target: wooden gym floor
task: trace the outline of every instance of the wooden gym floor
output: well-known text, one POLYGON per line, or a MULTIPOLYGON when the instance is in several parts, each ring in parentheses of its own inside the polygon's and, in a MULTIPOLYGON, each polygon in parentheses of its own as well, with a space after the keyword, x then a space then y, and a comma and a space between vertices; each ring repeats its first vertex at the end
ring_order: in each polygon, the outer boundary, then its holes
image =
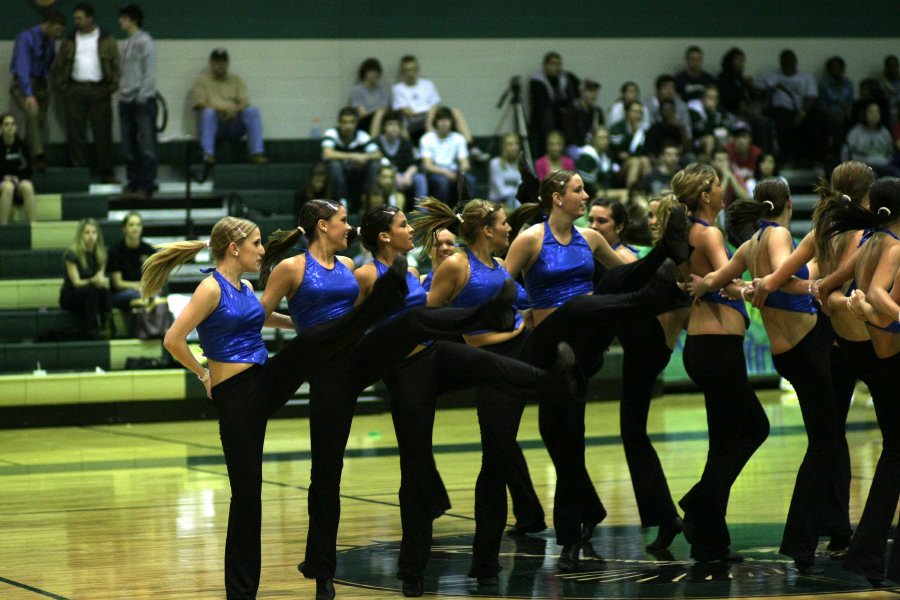
MULTIPOLYGON (((9 430, 0 433, 0 599, 182 599, 223 598, 222 561, 230 491, 215 421, 9 430)), ((435 521, 435 544, 425 589, 430 597, 614 597, 618 598, 763 597, 899 598, 900 589, 873 591, 852 575, 843 575, 833 560, 823 577, 801 578, 777 551, 794 478, 806 444, 797 400, 773 390, 760 393, 772 426, 772 435, 750 462, 732 491, 729 512, 734 548, 746 554, 749 561, 724 573, 708 575, 692 571, 683 537, 677 538, 671 560, 656 561, 641 549, 655 532, 641 530, 618 432, 618 403, 594 403, 588 406, 588 466, 610 514, 594 538, 599 557, 583 561, 583 573, 559 579, 552 573, 558 551, 551 533, 517 543, 505 537, 500 587, 481 589, 465 576, 473 521, 473 487, 480 463, 479 434, 474 409, 440 410, 436 423, 435 456, 454 504, 449 514, 435 521)), ((400 527, 397 497, 399 466, 389 414, 356 417, 344 469, 337 598, 399 598, 399 583, 393 578, 400 527)), ((269 423, 263 491, 263 568, 259 598, 312 598, 315 585, 301 577, 295 567, 303 553, 307 523, 306 494, 310 464, 307 421, 283 418, 269 423)), ((705 411, 698 395, 682 395, 654 400, 650 428, 676 500, 697 480, 706 454, 705 411)), ((851 520, 858 519, 880 450, 880 437, 872 409, 859 394, 850 414, 848 433, 853 461, 851 520)), ((538 435, 536 406, 528 406, 519 437, 550 522, 554 472, 538 435)))

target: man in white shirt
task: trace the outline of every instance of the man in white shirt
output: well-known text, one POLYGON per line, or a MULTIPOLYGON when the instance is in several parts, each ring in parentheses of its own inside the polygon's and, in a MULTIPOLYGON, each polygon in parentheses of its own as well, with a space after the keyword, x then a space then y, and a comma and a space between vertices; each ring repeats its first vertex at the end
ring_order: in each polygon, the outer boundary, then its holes
POLYGON ((52 78, 55 87, 65 100, 65 115, 66 137, 70 161, 73 166, 84 166, 88 165, 86 133, 89 123, 96 150, 97 172, 104 183, 118 183, 113 174, 112 119, 111 94, 117 91, 120 77, 120 57, 116 40, 96 25, 94 19, 94 6, 83 1, 74 7, 73 12, 76 32, 62 41, 52 67, 52 78))
POLYGON ((349 213, 359 212, 362 193, 374 180, 382 154, 377 145, 366 132, 358 129, 359 116, 355 108, 348 106, 341 109, 338 116, 338 126, 325 131, 321 143, 322 153, 321 158, 328 165, 332 188, 337 199, 346 201, 349 213))
MULTIPOLYGON (((400 61, 400 80, 392 88, 392 109, 401 112, 405 118, 405 126, 413 142, 417 141, 425 131, 433 131, 434 116, 441 99, 434 84, 430 80, 419 77, 420 68, 416 56, 406 55, 400 61)), ((471 145, 473 140, 470 128, 462 112, 457 109, 450 109, 455 123, 455 130, 461 134, 467 143, 471 145)))
POLYGON ((465 139, 460 133, 453 131, 454 119, 453 111, 446 107, 441 107, 436 110, 432 124, 434 130, 423 134, 420 143, 420 150, 424 173, 416 175, 414 186, 416 197, 430 195, 450 205, 455 203, 458 176, 467 177, 468 190, 475 190, 475 178, 469 173, 470 167, 468 147, 465 139))

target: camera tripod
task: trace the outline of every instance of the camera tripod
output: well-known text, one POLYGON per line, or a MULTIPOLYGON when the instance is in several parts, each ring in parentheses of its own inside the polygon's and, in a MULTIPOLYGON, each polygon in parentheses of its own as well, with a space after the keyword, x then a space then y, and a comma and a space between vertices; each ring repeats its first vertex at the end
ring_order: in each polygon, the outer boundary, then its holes
POLYGON ((512 131, 520 136, 522 149, 529 164, 533 164, 533 162, 528 133, 528 127, 521 95, 521 79, 517 76, 513 76, 510 81, 509 85, 500 98, 496 106, 497 109, 504 108, 495 130, 491 144, 493 151, 493 146, 499 143, 499 137, 507 118, 512 117, 512 131))

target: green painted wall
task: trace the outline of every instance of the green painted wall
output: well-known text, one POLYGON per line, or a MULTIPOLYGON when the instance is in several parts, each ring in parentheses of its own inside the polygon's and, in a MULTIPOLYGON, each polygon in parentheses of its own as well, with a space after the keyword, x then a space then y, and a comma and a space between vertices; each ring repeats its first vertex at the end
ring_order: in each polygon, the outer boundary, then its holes
MULTIPOLYGON (((596 0, 572 2, 528 0, 459 0, 455 2, 379 0, 193 0, 144 0, 145 26, 158 39, 273 39, 294 38, 337 39, 380 38, 560 38, 673 37, 690 38, 723 37, 896 37, 900 27, 896 0, 757 0, 600 2, 596 0)), ((4 0, 4 14, 0 24, 3 38, 10 38, 39 18, 38 9, 28 0, 4 0)), ((117 29, 116 10, 125 0, 94 0, 101 26, 117 29)), ((57 0, 56 6, 70 16, 75 0, 57 0)))

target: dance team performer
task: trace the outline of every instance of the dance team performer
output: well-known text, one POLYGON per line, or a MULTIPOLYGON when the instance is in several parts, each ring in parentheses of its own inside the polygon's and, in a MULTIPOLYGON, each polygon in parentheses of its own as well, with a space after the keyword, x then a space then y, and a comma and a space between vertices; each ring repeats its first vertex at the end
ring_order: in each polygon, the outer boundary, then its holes
MULTIPOLYGON (((798 571, 805 574, 821 573, 824 569, 814 563, 819 533, 841 509, 841 500, 836 486, 832 484, 832 467, 836 460, 838 448, 837 410, 830 374, 830 349, 833 339, 832 331, 825 317, 820 317, 812 299, 805 288, 794 294, 779 289, 769 293, 760 312, 770 343, 773 362, 777 372, 791 383, 797 394, 808 439, 807 449, 798 472, 785 526, 780 552, 793 558, 798 571)), ((776 270, 791 254, 794 244, 789 228, 793 209, 791 194, 787 183, 777 178, 767 178, 756 184, 753 200, 732 202, 727 211, 727 221, 732 239, 745 240, 726 265, 701 277, 693 276, 692 294, 697 298, 720 289, 747 270, 753 278, 760 278, 776 270)), ((804 265, 793 275, 804 284, 809 285, 811 269, 804 265)))
MULTIPOLYGON (((339 491, 344 452, 357 398, 361 392, 403 361, 421 342, 456 335, 471 328, 489 326, 503 330, 512 327, 515 288, 511 281, 496 297, 478 307, 431 309, 421 307, 408 310, 371 330, 319 368, 310 380, 310 429, 312 464, 309 497, 309 528, 305 560, 298 566, 304 575, 317 580, 317 597, 334 598, 333 576, 336 565, 336 543, 340 512, 339 491)), ((281 261, 272 272, 261 302, 270 311, 286 296, 294 328, 300 331, 338 317, 351 308, 360 296, 359 286, 351 271, 351 259, 335 255, 346 246, 350 228, 345 207, 323 200, 315 200, 303 205, 299 217, 300 227, 295 230, 277 232, 270 237, 264 269, 295 244, 303 231, 310 243, 307 253, 281 261)), ((518 362, 503 364, 507 371, 499 375, 496 367, 492 374, 497 380, 542 389, 540 382, 548 375, 540 370, 518 362)))
POLYGON ((232 492, 225 551, 225 590, 228 599, 255 599, 259 585, 261 553, 260 545, 262 465, 263 445, 268 418, 289 400, 303 381, 341 348, 351 343, 372 324, 401 304, 405 288, 403 278, 393 275, 365 304, 342 319, 304 332, 286 344, 276 356, 269 357, 261 333, 262 326, 294 328, 288 316, 267 312, 257 298, 249 281, 240 278, 243 273, 258 271, 265 252, 257 226, 249 220, 226 217, 215 223, 209 241, 188 241, 159 245, 160 251, 148 258, 143 267, 142 290, 145 298, 157 294, 172 270, 194 258, 199 252, 208 248, 216 264, 210 275, 199 284, 188 303, 166 334, 163 345, 179 362, 199 377, 218 412, 220 435, 232 492), (188 348, 186 336, 196 327, 201 346, 208 359, 208 370, 200 364, 188 348))
MULTIPOLYGON (((746 463, 768 436, 769 428, 768 419, 748 381, 743 349, 743 340, 749 320, 741 295, 741 288, 732 282, 722 289, 727 297, 717 292, 706 293, 692 305, 683 355, 684 365, 689 376, 703 391, 707 413, 709 448, 706 464, 700 480, 678 503, 684 511, 684 534, 691 547, 691 557, 699 561, 740 560, 739 556, 730 551, 730 538, 726 521, 727 506, 731 487, 746 463)), ((712 226, 723 207, 723 191, 716 170, 708 165, 693 163, 673 176, 671 189, 679 201, 687 206, 692 224, 689 233, 689 243, 694 249, 684 270, 701 276, 723 267, 728 261, 724 237, 720 230, 712 226)))

